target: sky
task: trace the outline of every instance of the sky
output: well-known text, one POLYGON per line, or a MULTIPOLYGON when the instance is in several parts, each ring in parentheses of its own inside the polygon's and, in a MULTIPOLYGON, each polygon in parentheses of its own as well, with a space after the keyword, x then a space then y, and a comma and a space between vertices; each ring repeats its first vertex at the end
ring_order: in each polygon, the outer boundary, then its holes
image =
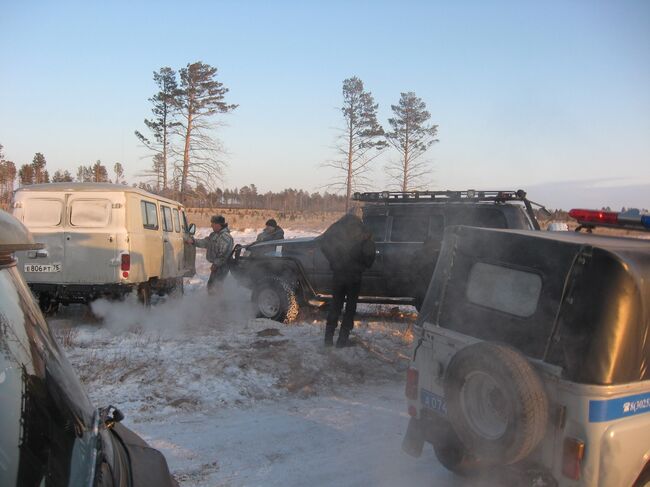
MULTIPOLYGON (((151 75, 163 65, 178 69, 198 60, 218 67, 218 79, 230 90, 225 101, 240 105, 234 112, 216 118, 221 126, 215 133, 227 150, 223 186, 234 187, 254 183, 260 192, 290 187, 322 192, 336 174, 321 165, 335 156, 337 129, 343 127, 341 81, 357 75, 379 104, 379 121, 386 127, 402 92, 414 91, 426 104, 433 123, 439 125, 438 140, 424 156, 433 170, 426 184, 431 189, 526 189, 531 198, 552 208, 585 207, 650 207, 650 1, 408 1, 246 2, 226 1, 58 2, 0 0, 0 140, 7 158, 19 165, 30 162, 37 151, 45 155, 49 170, 69 169, 100 159, 107 167, 121 161, 131 182, 152 163, 133 133, 145 130, 143 120, 151 116, 149 98, 157 91, 151 75)), ((376 160, 371 177, 373 189, 380 190, 390 186, 384 167, 399 156, 389 150, 376 160)))

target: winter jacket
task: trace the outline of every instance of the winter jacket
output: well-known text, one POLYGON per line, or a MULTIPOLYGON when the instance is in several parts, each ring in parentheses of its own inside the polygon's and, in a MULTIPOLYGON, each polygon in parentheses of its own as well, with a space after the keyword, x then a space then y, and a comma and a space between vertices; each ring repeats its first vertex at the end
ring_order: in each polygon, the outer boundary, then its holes
POLYGON ((230 256, 234 246, 234 242, 229 229, 226 225, 218 232, 213 232, 207 237, 203 239, 196 239, 194 242, 197 248, 206 248, 206 258, 209 262, 218 266, 222 266, 226 263, 230 256))
POLYGON ((282 228, 278 226, 271 232, 262 231, 257 237, 256 242, 262 242, 276 240, 280 240, 284 239, 284 232, 282 228))
POLYGON ((357 216, 348 214, 329 227, 319 239, 320 248, 327 259, 334 273, 356 279, 360 278, 363 271, 371 267, 374 262, 376 249, 372 234, 357 216))

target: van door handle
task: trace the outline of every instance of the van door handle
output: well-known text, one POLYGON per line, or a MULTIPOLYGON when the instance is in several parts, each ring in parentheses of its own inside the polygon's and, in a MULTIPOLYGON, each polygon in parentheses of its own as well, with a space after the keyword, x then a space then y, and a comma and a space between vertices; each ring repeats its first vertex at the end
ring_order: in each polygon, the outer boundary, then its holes
POLYGON ((109 236, 108 240, 110 241, 108 242, 113 242, 113 236, 109 236))

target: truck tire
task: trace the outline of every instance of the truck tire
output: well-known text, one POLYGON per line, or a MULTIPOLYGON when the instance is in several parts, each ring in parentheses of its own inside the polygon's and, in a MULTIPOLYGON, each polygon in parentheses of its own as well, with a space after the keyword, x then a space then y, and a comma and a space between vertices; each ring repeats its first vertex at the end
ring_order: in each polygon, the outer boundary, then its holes
POLYGON ((252 299, 257 311, 257 317, 262 317, 285 323, 293 322, 297 318, 299 310, 299 306, 295 290, 286 280, 274 277, 263 280, 254 290, 252 295, 252 299))
POLYGON ((526 458, 544 437, 548 421, 548 399, 541 379, 525 356, 507 345, 489 342, 481 342, 466 347, 454 355, 448 366, 444 384, 448 418, 462 443, 473 456, 485 466, 508 465, 526 458))
POLYGON ((439 462, 448 470, 459 476, 468 477, 475 475, 479 472, 482 465, 474 456, 469 453, 458 437, 456 433, 449 423, 445 421, 437 427, 431 441, 434 451, 439 462))

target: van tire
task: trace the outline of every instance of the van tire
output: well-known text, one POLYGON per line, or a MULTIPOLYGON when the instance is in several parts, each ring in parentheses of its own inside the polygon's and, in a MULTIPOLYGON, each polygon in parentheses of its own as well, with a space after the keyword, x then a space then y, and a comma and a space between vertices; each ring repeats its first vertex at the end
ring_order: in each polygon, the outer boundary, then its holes
POLYGON ((282 278, 273 277, 264 280, 255 288, 252 294, 252 300, 255 306, 257 317, 266 318, 285 323, 290 323, 296 320, 300 309, 296 293, 294 287, 282 278))
POLYGON ((471 454, 486 466, 513 464, 527 457, 544 437, 548 423, 549 409, 548 399, 541 379, 524 355, 507 345, 490 342, 480 342, 464 348, 452 357, 446 372, 444 386, 449 421, 463 444, 471 454))
POLYGON ((137 292, 138 301, 145 307, 151 307, 151 300, 152 292, 151 285, 149 282, 145 282, 138 285, 137 292))
POLYGON ((39 307, 44 316, 49 316, 54 315, 58 311, 59 305, 58 300, 48 293, 38 293, 38 301, 39 307))

